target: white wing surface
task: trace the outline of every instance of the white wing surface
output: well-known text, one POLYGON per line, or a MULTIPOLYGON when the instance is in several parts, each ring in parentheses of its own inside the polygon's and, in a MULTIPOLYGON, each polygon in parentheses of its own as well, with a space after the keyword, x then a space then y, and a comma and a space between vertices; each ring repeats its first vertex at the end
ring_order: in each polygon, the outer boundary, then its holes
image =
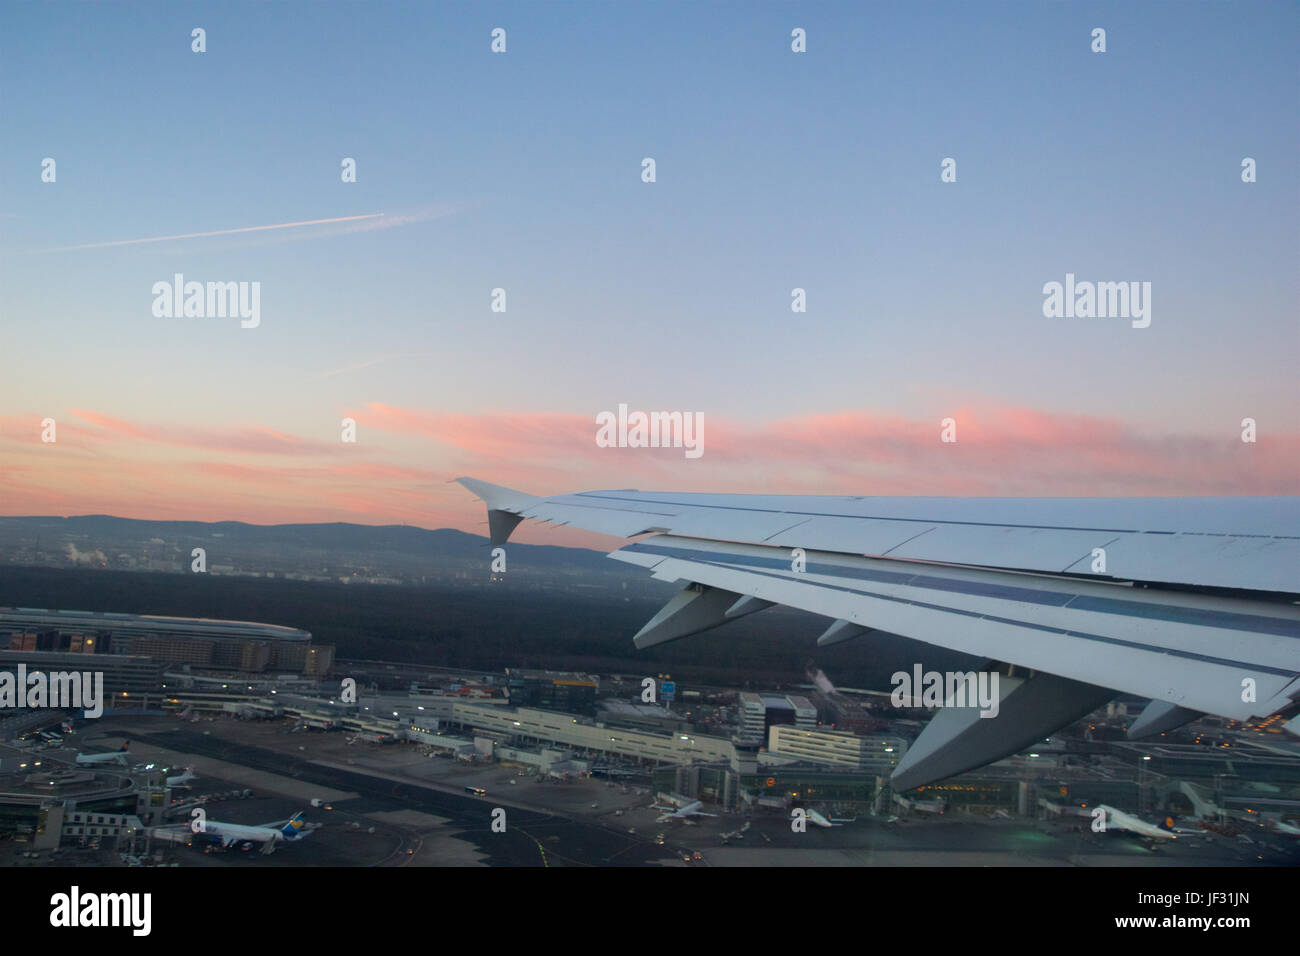
POLYGON ((823 645, 881 630, 984 658, 1003 675, 998 717, 983 720, 970 708, 940 710, 893 775, 896 788, 915 787, 1008 755, 1072 722, 1121 691, 1153 700, 1130 734, 1152 735, 1208 713, 1244 720, 1294 710, 1300 691, 1300 498, 991 499, 726 495, 598 491, 541 498, 464 477, 458 481, 487 503, 493 544, 502 544, 519 521, 529 518, 625 537, 650 535, 610 555, 685 586, 634 638, 638 648, 682 638, 778 603, 831 618, 823 645))

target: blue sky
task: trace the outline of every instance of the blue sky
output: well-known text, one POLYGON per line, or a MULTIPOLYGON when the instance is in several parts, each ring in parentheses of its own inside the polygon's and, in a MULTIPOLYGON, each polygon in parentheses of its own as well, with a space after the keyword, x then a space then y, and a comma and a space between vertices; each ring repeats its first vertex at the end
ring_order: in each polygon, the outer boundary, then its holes
POLYGON ((788 3, 168 4, 6 4, 0 18, 0 308, 8 346, 0 360, 0 418, 87 407, 131 421, 216 424, 256 422, 306 435, 365 402, 472 415, 535 410, 586 416, 617 405, 686 409, 745 423, 864 409, 928 422, 955 405, 987 404, 1103 417, 1161 434, 1232 429, 1244 414, 1294 433, 1298 420, 1297 9, 1294 4, 792 4, 788 3), (195 278, 262 282, 262 326, 153 318, 150 285, 177 272, 195 278), (1151 281, 1154 321, 1142 331, 1116 319, 1044 319, 1041 286, 1070 272, 1082 279, 1151 281), (373 231, 297 230, 79 250, 67 246, 375 213, 418 221, 373 231), (488 311, 490 289, 507 288, 509 312, 488 311), (808 313, 790 313, 790 289, 807 289, 808 313), (340 183, 342 157, 358 160, 358 183, 340 183), (492 55, 489 31, 507 29, 508 53, 492 55), (790 52, 791 28, 807 29, 808 53, 790 52), (1243 156, 1257 159, 1259 182, 1240 182, 1243 156), (40 160, 57 159, 58 183, 40 182, 40 160), (957 159, 957 183, 938 181, 943 157, 957 159), (190 29, 207 29, 207 53, 191 53, 190 29), (640 182, 642 157, 656 158, 658 182, 640 182), (1090 52, 1092 28, 1107 29, 1107 53, 1090 52))

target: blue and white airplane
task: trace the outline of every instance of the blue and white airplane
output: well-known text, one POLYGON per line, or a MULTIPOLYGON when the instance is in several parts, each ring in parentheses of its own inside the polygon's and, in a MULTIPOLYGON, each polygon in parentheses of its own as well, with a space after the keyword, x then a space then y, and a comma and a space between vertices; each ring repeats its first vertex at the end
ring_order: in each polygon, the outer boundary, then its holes
POLYGON ((190 825, 185 825, 199 841, 205 839, 225 847, 243 843, 260 845, 262 853, 271 854, 278 844, 295 841, 312 832, 307 826, 300 811, 287 820, 258 826, 244 825, 208 820, 204 821, 200 830, 195 833, 190 825))
POLYGON ((637 649, 685 638, 779 603, 829 618, 819 647, 885 632, 973 655, 999 674, 997 716, 982 718, 974 707, 941 707, 891 774, 894 791, 910 790, 1018 753, 1124 693, 1151 701, 1127 733, 1135 740, 1157 735, 1211 713, 1244 722, 1281 714, 1289 731, 1300 734, 1300 498, 1019 498, 857 497, 656 493, 615 490, 538 497, 471 478, 456 480, 486 503, 492 545, 502 545, 526 517, 638 540, 609 555, 682 588, 633 638, 637 649))

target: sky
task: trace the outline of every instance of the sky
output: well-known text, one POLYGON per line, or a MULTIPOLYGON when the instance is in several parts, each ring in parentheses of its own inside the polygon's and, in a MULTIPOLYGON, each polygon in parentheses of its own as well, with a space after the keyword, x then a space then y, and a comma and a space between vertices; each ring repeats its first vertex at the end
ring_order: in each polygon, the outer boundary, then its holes
MULTIPOLYGON (((1294 4, 435 3, 237 4, 4 4, 0 22, 0 513, 256 522, 344 521, 485 530, 480 504, 449 479, 467 474, 541 495, 600 488, 826 494, 1045 495, 1252 495, 1300 493, 1297 57, 1300 11, 1294 4), (622 406, 702 416, 705 453, 597 445, 595 416, 622 406), (1150 283, 1150 321, 1044 316, 1045 283, 1076 281, 1150 283), (154 285, 184 281, 260 283, 257 327, 231 317, 156 316, 154 285), (805 30, 806 53, 791 50, 793 29, 805 30), (506 52, 492 52, 493 29, 505 30, 506 52), (356 182, 343 182, 343 159, 356 160, 356 182), (792 312, 793 289, 804 289, 806 312, 792 312), (1254 159, 1256 182, 1242 182, 1244 158, 1254 159), (1244 418, 1255 421, 1256 441, 1241 441, 1244 418)), ((517 541, 581 544, 567 529, 520 528, 517 541)))

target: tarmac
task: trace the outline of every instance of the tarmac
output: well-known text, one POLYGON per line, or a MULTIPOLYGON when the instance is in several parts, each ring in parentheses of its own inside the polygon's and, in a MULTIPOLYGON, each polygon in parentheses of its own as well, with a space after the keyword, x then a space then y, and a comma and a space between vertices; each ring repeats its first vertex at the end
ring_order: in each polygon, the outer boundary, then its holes
POLYGON ((352 734, 318 731, 290 732, 287 722, 214 718, 192 723, 174 717, 105 719, 95 730, 103 739, 78 734, 77 745, 97 749, 130 737, 132 759, 193 767, 199 778, 191 795, 251 787, 255 799, 208 803, 209 819, 262 825, 304 809, 307 821, 319 827, 309 837, 270 854, 178 850, 172 858, 182 864, 323 866, 646 866, 1181 866, 1300 865, 1300 843, 1249 842, 1219 837, 1185 837, 1155 845, 1123 834, 1094 834, 1074 821, 990 818, 954 812, 892 819, 866 816, 843 826, 795 831, 783 811, 723 814, 686 821, 661 821, 650 789, 595 778, 551 783, 517 767, 429 756, 420 745, 347 742, 352 734), (482 797, 466 792, 467 787, 484 788, 482 797))

